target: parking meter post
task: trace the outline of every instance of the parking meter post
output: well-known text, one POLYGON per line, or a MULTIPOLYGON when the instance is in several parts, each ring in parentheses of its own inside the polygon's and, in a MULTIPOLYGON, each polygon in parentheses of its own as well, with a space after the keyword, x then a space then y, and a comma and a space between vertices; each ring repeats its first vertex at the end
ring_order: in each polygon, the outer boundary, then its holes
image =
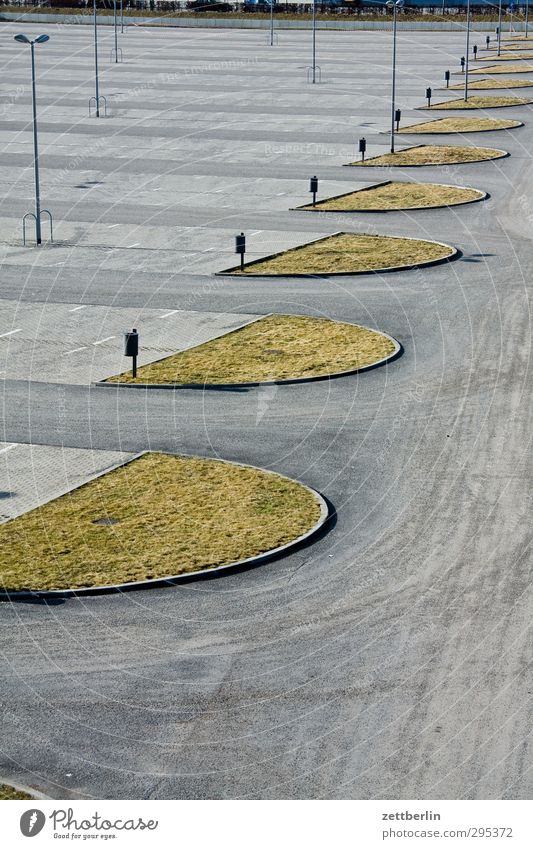
POLYGON ((318 177, 314 176, 310 178, 310 187, 309 191, 313 194, 313 200, 312 204, 314 208, 316 205, 316 197, 318 189, 318 177))
POLYGON ((124 333, 124 356, 132 358, 132 378, 136 380, 137 372, 137 360, 139 345, 139 336, 137 329, 133 328, 133 331, 124 333))
POLYGON ((241 272, 244 271, 244 257, 246 249, 246 238, 243 232, 235 237, 235 252, 240 254, 240 268, 241 272))

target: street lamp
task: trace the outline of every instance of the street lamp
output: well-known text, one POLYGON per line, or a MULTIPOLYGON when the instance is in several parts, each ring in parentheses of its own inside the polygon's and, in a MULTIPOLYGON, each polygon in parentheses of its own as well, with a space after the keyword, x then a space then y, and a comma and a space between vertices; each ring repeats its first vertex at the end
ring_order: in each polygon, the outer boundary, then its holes
POLYGON ((502 15, 502 0, 499 0, 498 26, 498 43, 497 56, 499 57, 501 54, 501 37, 502 15))
MULTIPOLYGON (((14 40, 23 44, 29 44, 31 49, 32 96, 33 133, 34 151, 35 198, 35 216, 31 213, 26 214, 35 218, 36 230, 36 242, 39 246, 42 242, 41 233, 41 219, 42 213, 47 213, 50 218, 50 224, 52 228, 52 216, 48 210, 41 210, 39 172, 37 119, 36 106, 35 56, 34 49, 34 44, 43 44, 49 40, 49 35, 41 35, 33 40, 22 34, 14 35, 14 40)), ((25 241, 25 222, 26 216, 23 217, 23 223, 24 243, 25 241)))
POLYGON ((274 46, 274 13, 273 15, 274 9, 274 0, 270 0, 270 46, 274 46))
POLYGON ((93 21, 94 43, 95 75, 95 96, 89 100, 89 116, 91 113, 91 106, 94 99, 95 111, 96 118, 100 117, 100 101, 102 101, 104 106, 104 114, 107 115, 107 101, 105 97, 99 95, 99 78, 98 55, 97 22, 97 5, 96 0, 93 0, 93 21))
POLYGON ((470 26, 470 0, 467 0, 466 21, 466 51, 465 56, 466 60, 465 69, 464 102, 468 101, 468 86, 469 64, 469 48, 470 26))
POLYGON ((526 0, 525 11, 525 38, 527 41, 528 35, 528 18, 529 4, 528 0, 526 0))
POLYGON ((396 46, 397 24, 397 10, 402 8, 404 4, 404 0, 387 0, 386 7, 393 10, 393 39, 392 62, 392 83, 391 106, 391 145, 390 149, 391 153, 395 153, 395 99, 396 77, 396 46))

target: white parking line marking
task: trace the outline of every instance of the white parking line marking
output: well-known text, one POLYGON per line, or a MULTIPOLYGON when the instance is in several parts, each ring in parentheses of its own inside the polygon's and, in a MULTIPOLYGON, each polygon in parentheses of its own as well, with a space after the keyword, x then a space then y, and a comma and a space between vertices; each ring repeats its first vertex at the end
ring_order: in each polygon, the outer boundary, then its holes
POLYGON ((102 344, 115 338, 117 337, 115 336, 105 337, 104 339, 93 342, 93 345, 97 345, 102 344))
POLYGON ((88 347, 87 346, 83 346, 76 349, 73 349, 62 353, 61 356, 65 356, 77 352, 84 350, 88 347))
POLYGON ((163 319, 171 316, 177 313, 179 311, 177 310, 173 310, 167 313, 158 317, 161 319, 163 319))
POLYGON ((253 236, 259 234, 263 231, 261 230, 256 230, 258 231, 254 231, 248 235, 253 236))
POLYGON ((8 445, 2 449, 0 449, 0 454, 1 454, 5 453, 14 448, 17 447, 17 444, 12 444, 8 445))
POLYGON ((140 245, 140 243, 135 243, 133 244, 128 246, 128 248, 132 248, 140 245))
POLYGON ((81 310, 87 307, 85 306, 87 305, 80 305, 82 306, 78 306, 69 310, 69 312, 73 312, 81 310))
POLYGON ((22 331, 22 328, 20 328, 1 334, 0 333, 0 338, 2 338, 7 337, 22 331))
POLYGON ((111 229, 120 226, 120 223, 116 223, 112 225, 108 225, 108 229, 111 229))

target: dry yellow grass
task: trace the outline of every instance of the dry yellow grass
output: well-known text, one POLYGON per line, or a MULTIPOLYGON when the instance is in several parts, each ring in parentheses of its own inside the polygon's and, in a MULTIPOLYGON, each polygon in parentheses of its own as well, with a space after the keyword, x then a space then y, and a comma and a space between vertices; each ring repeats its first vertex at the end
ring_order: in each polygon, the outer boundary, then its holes
POLYGON ((501 56, 487 55, 480 57, 478 61, 494 61, 496 57, 498 61, 512 61, 520 59, 528 60, 533 59, 533 53, 530 52, 526 53, 516 52, 509 55, 505 55, 499 54, 501 56))
POLYGON ((314 495, 300 484, 268 472, 217 461, 153 453, 148 454, 0 527, 1 562, 0 583, 9 590, 81 588, 172 576, 226 564, 262 553, 294 540, 312 528, 320 518, 320 506, 314 495), (96 524, 101 519, 115 519, 117 524, 96 524))
MULTIPOLYGON (((533 87, 533 80, 522 80, 507 78, 495 80, 487 79, 469 81, 469 89, 479 90, 492 89, 507 89, 527 87, 533 87)), ((464 83, 459 83, 449 86, 450 91, 459 89, 464 90, 464 83)), ((483 69, 487 71, 491 69, 483 69)))
POLYGON ((393 153, 385 154, 368 159, 363 162, 357 161, 349 164, 353 166, 370 167, 397 165, 395 166, 413 166, 451 164, 458 164, 467 162, 497 159, 506 155, 504 151, 495 149, 469 146, 447 145, 421 145, 393 153))
POLYGON ((464 117, 457 117, 455 118, 444 118, 400 128, 400 134, 416 134, 449 133, 482 132, 509 129, 522 125, 520 121, 516 120, 502 119, 464 117))
POLYGON ((451 109, 455 110, 466 109, 485 109, 514 106, 529 104, 533 102, 532 98, 514 96, 510 95, 506 96, 491 96, 476 95, 469 96, 468 100, 458 99, 434 104, 429 108, 432 110, 442 110, 451 109))
POLYGON ((395 345, 388 337, 376 331, 354 325, 306 316, 273 315, 266 317, 239 330, 191 349, 139 368, 136 381, 127 373, 111 378, 112 382, 167 384, 243 383, 323 376, 356 369, 375 363, 394 353, 395 345))
POLYGON ((11 800, 31 800, 33 797, 8 785, 0 784, 0 801, 11 800))
POLYGON ((305 274, 345 274, 397 267, 407 267, 443 258, 451 255, 452 249, 435 242, 384 236, 374 236, 342 233, 288 250, 278 256, 245 266, 244 273, 278 275, 305 274))
MULTIPOLYGON (((499 65, 497 64, 493 66, 480 68, 476 70, 471 70, 469 75, 476 74, 498 74, 521 73, 526 73, 533 72, 533 65, 505 65, 507 64, 499 65)), ((516 55, 508 58, 514 59, 518 58, 516 55)), ((496 57, 492 57, 492 61, 494 61, 496 57)), ((498 61, 502 58, 503 57, 499 57, 498 61)))
POLYGON ((330 211, 392 210, 409 209, 422 207, 427 208, 456 205, 482 198, 485 193, 474 189, 436 184, 401 182, 391 182, 384 185, 362 189, 336 198, 332 198, 317 203, 316 207, 308 206, 303 208, 330 211))

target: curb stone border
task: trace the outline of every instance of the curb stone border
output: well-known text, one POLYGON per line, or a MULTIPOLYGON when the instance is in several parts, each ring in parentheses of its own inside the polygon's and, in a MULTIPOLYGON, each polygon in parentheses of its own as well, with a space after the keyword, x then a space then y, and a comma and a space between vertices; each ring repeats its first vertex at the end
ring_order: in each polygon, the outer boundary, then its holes
MULTIPOLYGON (((237 383, 207 383, 162 384, 150 383, 138 384, 100 381, 90 384, 96 388, 114 389, 119 388, 153 390, 159 389, 172 390, 190 389, 199 390, 230 390, 251 388, 265 386, 277 386, 316 382, 340 378, 372 370, 386 364, 391 363, 402 355, 404 351, 402 344, 388 333, 351 322, 342 321, 337 323, 347 324, 377 333, 389 339, 395 345, 395 350, 389 355, 372 363, 356 368, 324 375, 287 378, 277 380, 261 381, 252 381, 237 383)), ((237 328, 220 337, 214 339, 220 339, 237 332, 244 328, 237 328)), ((274 315, 289 315, 281 313, 267 313, 264 318, 274 315)), ((151 365, 169 358, 164 357, 159 360, 152 361, 151 365)))
MULTIPOLYGON (((446 163, 417 163, 406 165, 395 165, 388 162, 378 166, 369 166, 358 162, 344 163, 342 167, 371 167, 392 168, 396 167, 405 168, 437 167, 456 165, 468 165, 480 163, 493 162, 503 158, 510 157, 510 153, 502 149, 492 148, 486 148, 499 153, 499 156, 485 158, 445 162, 446 163)), ((426 142, 409 146, 398 152, 402 153, 422 147, 429 146, 426 142)), ((365 163, 369 162, 382 156, 385 154, 379 154, 368 158, 365 163)), ((452 145, 444 145, 449 147, 452 145)))
MULTIPOLYGON (((528 100, 518 103, 488 106, 478 106, 458 107, 454 109, 453 107, 446 107, 446 103, 450 103, 456 100, 460 100, 460 98, 454 98, 455 100, 445 101, 435 104, 430 107, 425 106, 417 107, 413 107, 418 111, 442 111, 442 110, 451 112, 456 111, 463 112, 467 111, 496 109, 513 108, 521 107, 531 105, 533 104, 533 99, 528 100)), ((503 130, 507 128, 499 128, 503 130)), ((494 133, 496 130, 492 130, 494 133)))
MULTIPOLYGON (((449 188, 466 189, 480 193, 480 197, 470 199, 451 204, 441 204, 433 206, 400 207, 392 209, 356 209, 352 210, 340 209, 327 209, 314 208, 308 204, 299 207, 291 208, 290 211, 318 212, 324 214, 331 213, 340 214, 377 213, 386 213, 404 211, 429 211, 435 209, 449 208, 479 202, 490 198, 490 194, 479 189, 471 187, 458 186, 451 184, 431 184, 449 188)), ((410 181, 401 181, 387 180, 353 191, 344 193, 324 199, 330 201, 340 199, 349 195, 368 191, 397 182, 401 182, 405 184, 410 184, 410 181)), ((422 185, 419 183, 412 183, 415 185, 422 185)), ((319 201, 318 204, 324 201, 319 201)))
MULTIPOLYGON (((5 779, 0 775, 0 784, 3 784, 19 792, 26 793, 36 800, 51 800, 52 797, 48 796, 34 788, 15 782, 11 779, 5 779)), ((17 800, 21 802, 25 800, 17 800)))
MULTIPOLYGON (((444 257, 415 263, 389 267, 356 271, 309 273, 303 272, 283 274, 263 272, 241 274, 239 265, 215 273, 215 276, 227 276, 240 279, 257 278, 280 279, 287 278, 322 279, 357 276, 369 274, 381 274, 414 269, 424 267, 430 267, 455 260, 461 255, 459 249, 446 243, 425 239, 417 239, 413 237, 389 236, 387 238, 405 241, 423 241, 429 244, 435 244, 449 249, 450 253, 444 257)), ((360 235, 339 231, 287 249, 245 263, 245 268, 265 262, 292 251, 328 240, 336 236, 349 235, 360 235)), ((370 234, 379 236, 383 234, 370 234)))
MULTIPOLYGON (((123 463, 117 464, 116 469, 128 465, 146 454, 157 453, 194 459, 209 460, 255 470, 288 480, 301 486, 313 495, 320 508, 320 516, 316 523, 309 529, 298 537, 282 545, 254 556, 213 568, 207 568, 181 574, 152 579, 89 587, 43 590, 23 590, 11 592, 0 589, 0 601, 13 601, 33 599, 62 598, 73 598, 79 596, 101 595, 141 589, 157 588, 212 577, 218 577, 222 574, 239 570, 246 567, 255 567, 295 549, 309 541, 324 528, 337 512, 317 490, 298 480, 279 473, 253 465, 216 458, 203 457, 191 454, 178 454, 168 451, 154 451, 144 450, 123 463)), ((88 481, 68 491, 73 492, 85 485, 88 481)), ((93 480, 103 476, 98 474, 93 480)))
MULTIPOLYGON (((465 134, 510 131, 526 126, 523 121, 516 121, 515 126, 508 127, 488 128, 484 129, 446 130, 441 130, 425 132, 424 131, 410 132, 405 131, 428 122, 423 122, 419 124, 410 125, 398 131, 397 135, 426 135, 430 136, 441 135, 463 135, 465 134)), ((448 119, 443 117, 435 119, 435 122, 448 119)), ((457 110, 460 111, 470 111, 468 110, 457 110)), ((385 130, 383 134, 386 134, 385 130)), ((497 107, 489 107, 493 108, 497 107)))

